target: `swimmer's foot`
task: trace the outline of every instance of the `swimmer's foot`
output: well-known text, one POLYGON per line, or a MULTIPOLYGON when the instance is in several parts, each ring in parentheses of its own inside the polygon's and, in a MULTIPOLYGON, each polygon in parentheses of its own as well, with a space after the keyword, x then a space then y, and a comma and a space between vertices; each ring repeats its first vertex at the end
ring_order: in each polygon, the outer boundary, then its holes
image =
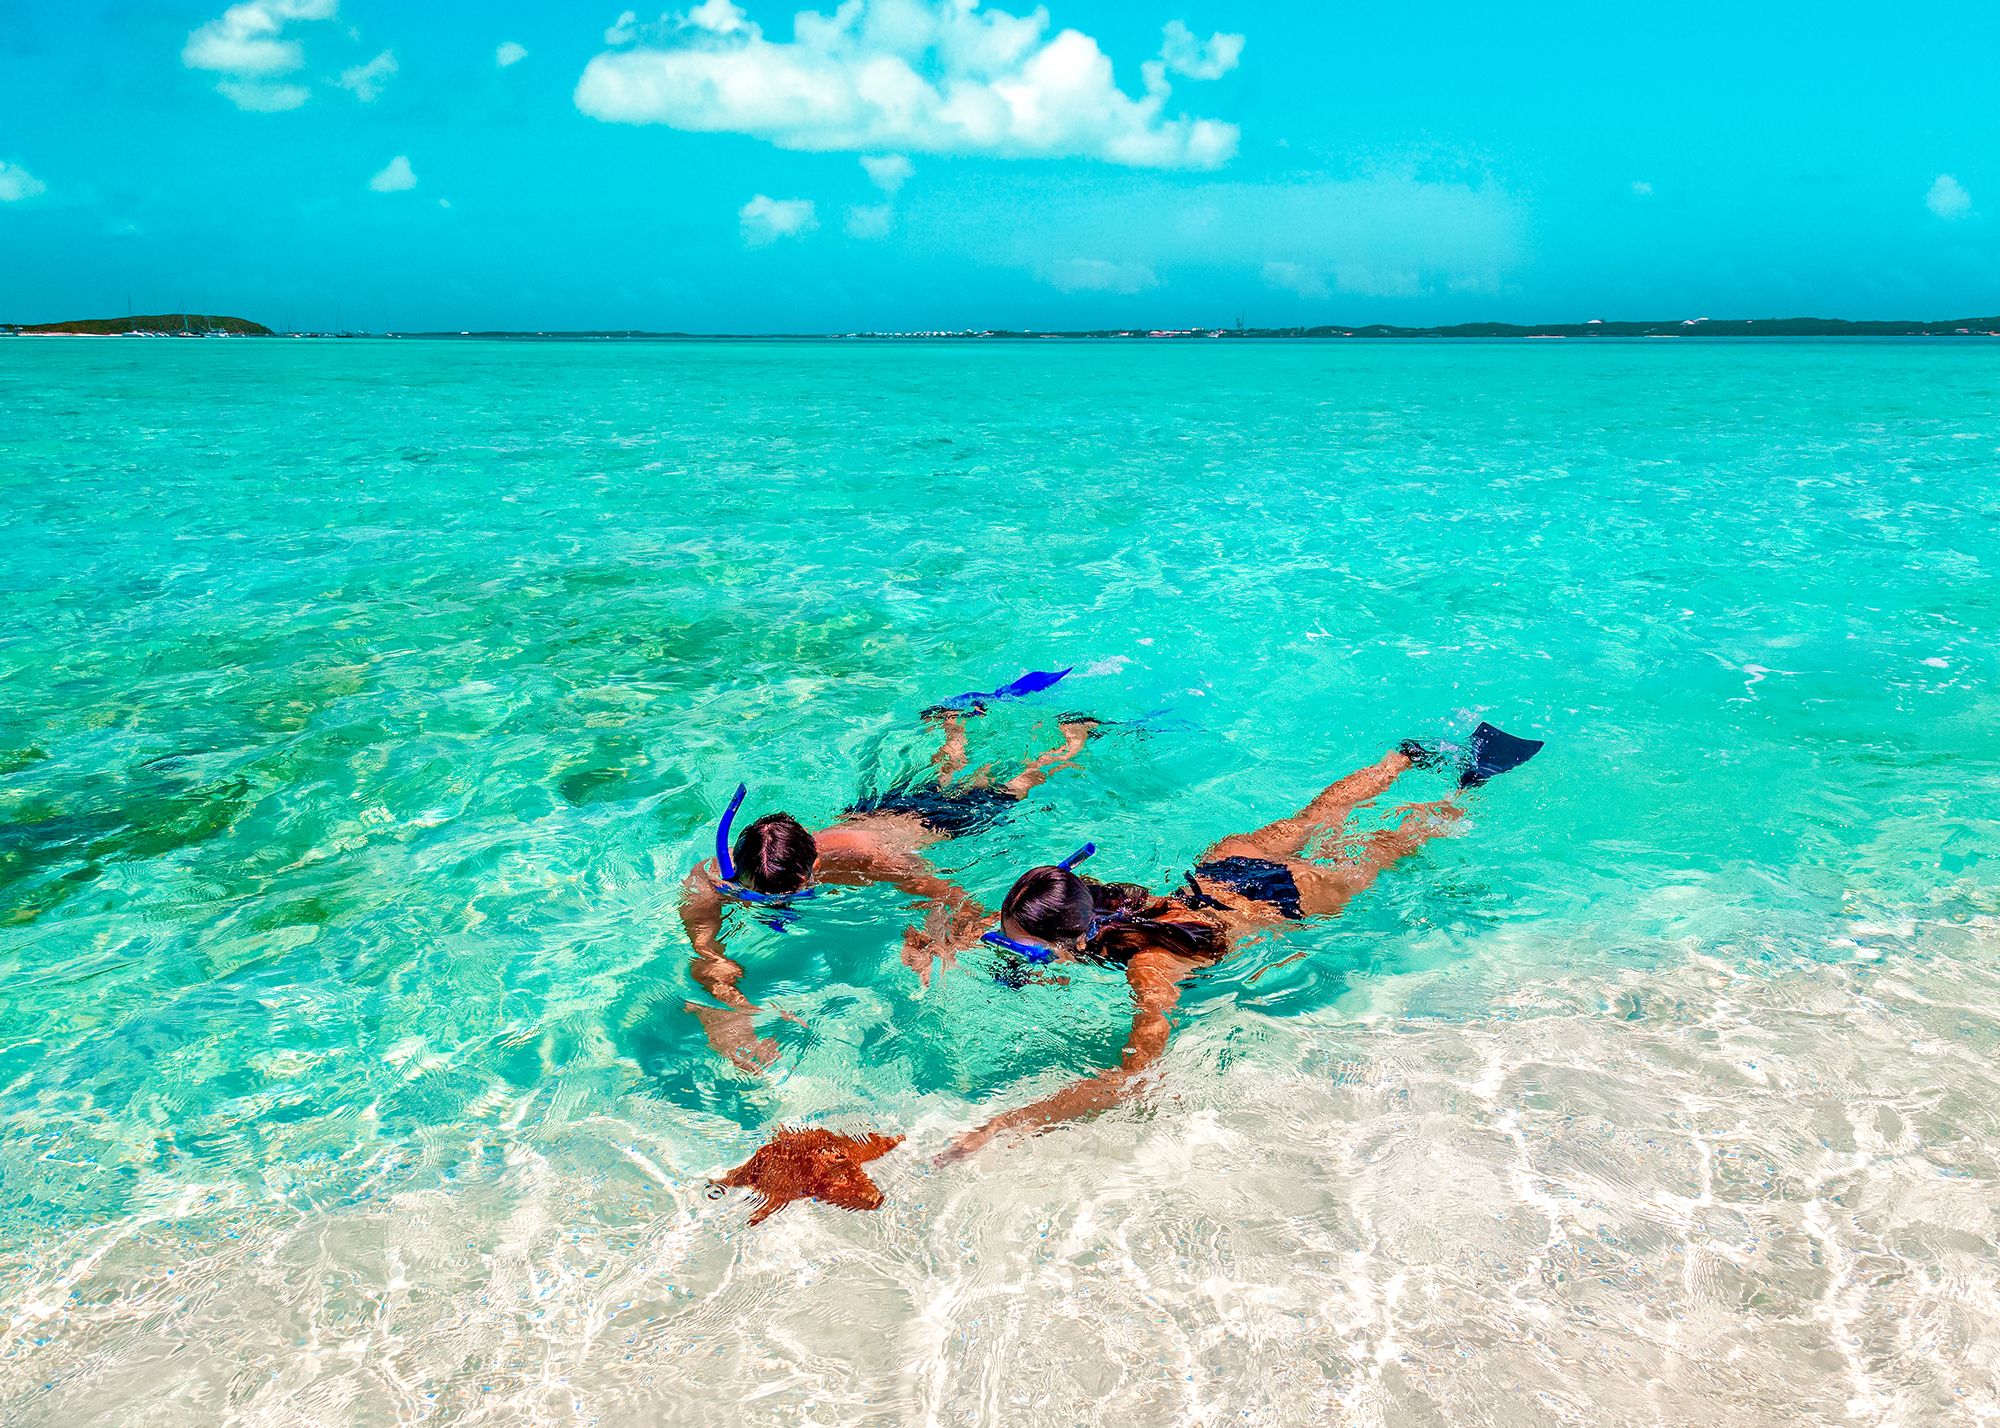
POLYGON ((1462 747, 1439 740, 1403 740, 1397 750, 1416 767, 1459 771, 1459 789, 1474 788, 1525 763, 1544 747, 1543 741, 1520 738, 1482 721, 1474 730, 1466 746, 1462 747))
POLYGON ((1452 757, 1437 741, 1405 739, 1399 744, 1397 751, 1407 758, 1414 767, 1428 769, 1445 767, 1452 762, 1452 757))
POLYGON ((941 724, 948 728, 958 727, 966 717, 983 717, 988 710, 982 702, 966 706, 947 704, 933 705, 921 711, 918 717, 920 722, 941 724))
POLYGON ((1065 737, 1062 753, 1071 758, 1081 752, 1090 738, 1102 725, 1103 721, 1087 714, 1072 713, 1063 715, 1059 721, 1059 726, 1065 737))

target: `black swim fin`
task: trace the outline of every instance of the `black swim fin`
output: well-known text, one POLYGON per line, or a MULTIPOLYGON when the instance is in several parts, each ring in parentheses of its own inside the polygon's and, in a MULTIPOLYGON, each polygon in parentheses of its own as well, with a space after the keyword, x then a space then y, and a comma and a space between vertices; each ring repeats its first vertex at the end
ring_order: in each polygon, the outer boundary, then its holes
POLYGON ((1509 734, 1483 721, 1475 728, 1470 741, 1470 761, 1459 779, 1459 788, 1466 789, 1477 787, 1497 776, 1524 764, 1544 747, 1543 741, 1520 738, 1509 734))

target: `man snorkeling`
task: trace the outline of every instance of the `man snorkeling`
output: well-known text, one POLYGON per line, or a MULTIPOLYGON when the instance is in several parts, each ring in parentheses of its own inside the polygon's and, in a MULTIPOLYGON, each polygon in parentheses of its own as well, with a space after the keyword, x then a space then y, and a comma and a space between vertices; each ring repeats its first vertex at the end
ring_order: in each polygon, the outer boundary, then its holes
POLYGON ((719 1006, 687 1001, 715 1050, 743 1069, 761 1073, 778 1056, 776 1042, 756 1037, 751 1021, 760 1008, 740 990, 744 968, 727 955, 721 936, 722 911, 729 901, 763 913, 781 928, 822 885, 890 884, 922 902, 925 925, 905 933, 904 959, 927 986, 936 948, 972 940, 990 914, 930 867, 921 852, 929 845, 990 828, 1052 774, 1080 754, 1099 721, 1080 714, 1061 718, 1062 744, 1030 759, 1013 777, 996 782, 990 763, 961 778, 969 764, 965 720, 984 713, 986 702, 1048 687, 1067 673, 1031 674, 997 691, 961 695, 923 713, 944 735, 926 776, 856 800, 828 827, 812 832, 788 813, 766 813, 730 837, 733 820, 747 793, 740 785, 717 830, 715 858, 697 865, 682 884, 681 917, 694 953, 691 975, 719 1006))
POLYGON ((946 1158, 964 1157, 1009 1130, 1035 1131, 1109 1108, 1139 1089, 1165 1050, 1170 1033, 1169 1017, 1187 977, 1226 958, 1244 940, 1310 917, 1335 916, 1386 869, 1450 829, 1462 815, 1457 797, 1406 807, 1397 826, 1365 836, 1357 856, 1330 863, 1309 862, 1301 854, 1314 838, 1337 831, 1356 807, 1381 795, 1408 769, 1458 763, 1460 793, 1524 763, 1544 746, 1481 723, 1463 753, 1413 741, 1323 790, 1295 815, 1215 843, 1185 876, 1185 887, 1161 896, 1130 883, 1101 883, 1074 873, 1073 866, 1096 850, 1089 844, 1059 865, 1032 868, 1017 879, 1003 901, 999 928, 982 938, 1029 965, 1084 961, 1123 967, 1135 1003, 1131 1028, 1119 1065, 995 1117, 955 1141, 946 1158))

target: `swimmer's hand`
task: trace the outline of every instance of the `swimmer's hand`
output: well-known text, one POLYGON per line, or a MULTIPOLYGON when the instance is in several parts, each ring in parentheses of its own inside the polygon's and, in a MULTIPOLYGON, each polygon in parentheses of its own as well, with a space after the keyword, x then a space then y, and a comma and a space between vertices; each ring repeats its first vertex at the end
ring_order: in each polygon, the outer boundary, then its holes
MULTIPOLYGON (((752 1075, 761 1075, 769 1071, 782 1057, 782 1049, 776 1039, 756 1036, 753 1024, 753 1012, 762 1008, 720 1008, 687 1001, 684 1008, 700 1022, 711 1048, 738 1069, 752 1075)), ((803 1027, 807 1025, 801 1018, 786 1012, 777 1012, 781 1018, 803 1027)))
POLYGON ((902 959, 918 976, 921 987, 927 989, 934 966, 941 962, 945 970, 955 969, 958 953, 975 948, 990 916, 969 900, 954 903, 937 903, 932 906, 922 926, 911 926, 905 929, 902 959))
POLYGON ((956 1138, 947 1149, 936 1157, 933 1162, 934 1166, 943 1167, 965 1160, 993 1139, 999 1128, 991 1122, 956 1138))
POLYGON ((921 988, 928 989, 934 967, 940 963, 947 972, 955 967, 958 948, 954 939, 934 937, 924 929, 912 926, 904 930, 903 963, 917 974, 921 988))
POLYGON ((921 987, 928 988, 936 957, 929 940, 920 928, 911 927, 904 929, 901 961, 917 975, 921 987))
POLYGON ((782 1053, 777 1041, 770 1038, 754 1039, 748 1046, 736 1048, 728 1053, 728 1059, 739 1069, 754 1075, 762 1075, 778 1062, 782 1053))
POLYGON ((1410 761, 1415 768, 1434 769, 1445 767, 1448 761, 1448 752, 1435 740, 1404 739, 1398 746, 1397 752, 1410 761))

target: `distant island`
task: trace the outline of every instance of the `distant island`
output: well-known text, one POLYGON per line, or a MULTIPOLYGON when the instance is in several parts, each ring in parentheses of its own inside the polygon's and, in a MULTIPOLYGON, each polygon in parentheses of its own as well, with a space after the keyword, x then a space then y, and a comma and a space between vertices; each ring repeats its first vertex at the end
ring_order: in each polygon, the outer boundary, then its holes
POLYGON ((292 332, 280 334, 261 324, 237 317, 193 314, 164 314, 32 324, 0 324, 0 335, 39 335, 256 337, 387 337, 432 340, 590 341, 711 341, 1082 340, 1247 339, 1472 340, 1732 338, 1891 338, 2000 337, 2000 315, 1928 321, 1901 320, 1864 321, 1818 318, 1719 319, 1698 318, 1541 324, 1475 323, 1421 327, 1374 324, 1354 326, 1135 328, 1059 330, 981 329, 770 334, 728 334, 635 330, 539 331, 292 332))
MULTIPOLYGON (((1206 336, 1212 335, 1272 338, 1457 339, 1757 337, 1901 337, 2000 336, 2000 316, 1931 321, 1856 321, 1816 318, 1728 319, 1689 318, 1660 321, 1594 321, 1529 325, 1502 323, 1466 323, 1446 326, 1406 327, 1385 324, 1275 328, 1197 329, 1165 335, 1206 336)), ((1146 333, 1107 332, 1076 335, 1098 336, 1157 335, 1146 333)))
POLYGON ((151 335, 188 336, 276 336, 272 329, 239 317, 178 313, 75 320, 43 324, 0 325, 0 330, 25 335, 151 335))

